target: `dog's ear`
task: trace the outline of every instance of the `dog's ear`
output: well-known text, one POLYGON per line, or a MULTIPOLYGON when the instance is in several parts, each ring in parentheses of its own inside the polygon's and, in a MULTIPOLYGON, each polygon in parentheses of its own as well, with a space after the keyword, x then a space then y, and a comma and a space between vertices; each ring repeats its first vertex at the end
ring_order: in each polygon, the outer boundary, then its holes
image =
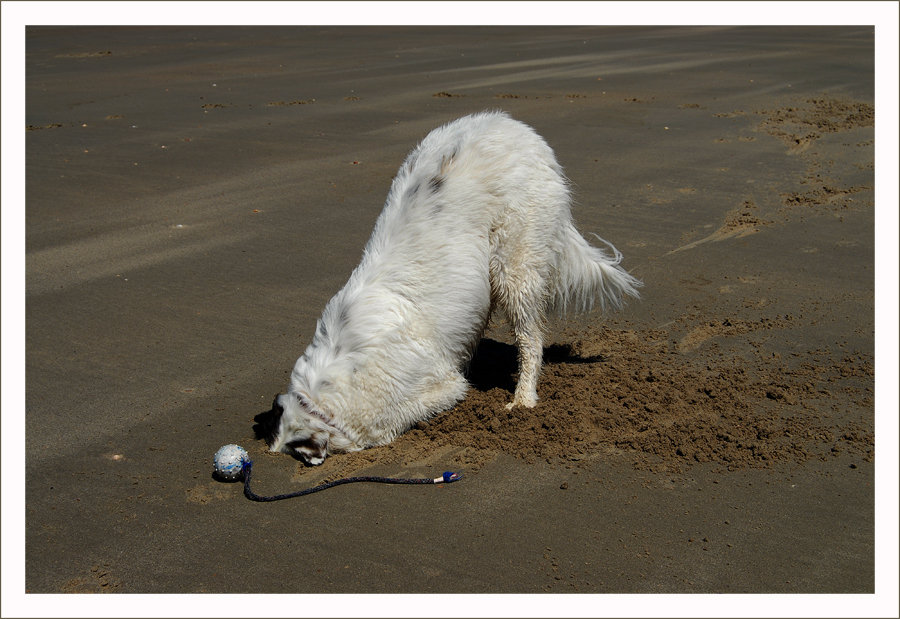
POLYGON ((280 423, 281 417, 284 411, 283 407, 280 405, 278 396, 276 396, 271 410, 259 414, 254 417, 255 425, 254 423, 253 430, 257 439, 263 438, 270 447, 275 439, 280 423))

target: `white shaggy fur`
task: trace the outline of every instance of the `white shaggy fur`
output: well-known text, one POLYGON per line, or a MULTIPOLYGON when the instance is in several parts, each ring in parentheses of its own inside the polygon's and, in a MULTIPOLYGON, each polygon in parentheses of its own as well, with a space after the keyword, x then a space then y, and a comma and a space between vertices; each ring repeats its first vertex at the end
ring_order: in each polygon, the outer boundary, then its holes
POLYGON ((542 354, 542 321, 547 311, 590 310, 594 305, 620 307, 623 294, 637 297, 640 283, 620 267, 621 254, 605 240, 610 253, 589 245, 572 224, 568 185, 550 147, 534 130, 503 113, 487 112, 468 116, 432 131, 401 165, 362 258, 346 285, 327 303, 312 342, 293 368, 289 392, 275 399, 267 438, 271 450, 292 454, 310 464, 320 464, 328 453, 359 450, 387 443, 417 423, 453 406, 468 390, 463 372, 495 308, 503 311, 512 325, 519 351, 519 378, 511 406, 535 407, 542 354))

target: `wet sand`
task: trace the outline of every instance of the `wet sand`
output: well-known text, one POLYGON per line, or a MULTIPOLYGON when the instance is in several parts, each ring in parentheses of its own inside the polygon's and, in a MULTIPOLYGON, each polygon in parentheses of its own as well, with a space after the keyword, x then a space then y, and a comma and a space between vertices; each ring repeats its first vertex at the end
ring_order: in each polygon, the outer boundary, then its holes
POLYGON ((875 590, 874 257, 874 39, 871 27, 834 28, 133 28, 27 29, 25 587, 29 593, 871 593, 875 590), (625 255, 624 267, 644 281, 643 299, 614 314, 551 319, 537 408, 505 411, 515 381, 515 350, 505 323, 492 324, 471 368, 469 398, 386 447, 331 458, 310 470, 285 455, 270 455, 252 433, 253 415, 266 410, 310 338, 322 308, 355 268, 399 163, 429 129, 487 107, 504 110, 534 127, 554 149, 574 187, 578 227, 612 241, 625 255), (300 499, 260 505, 244 499, 241 486, 211 479, 211 456, 227 442, 244 445, 254 460, 254 489, 261 494, 284 493, 347 475, 427 476, 460 468, 465 479, 443 487, 348 485, 300 499))

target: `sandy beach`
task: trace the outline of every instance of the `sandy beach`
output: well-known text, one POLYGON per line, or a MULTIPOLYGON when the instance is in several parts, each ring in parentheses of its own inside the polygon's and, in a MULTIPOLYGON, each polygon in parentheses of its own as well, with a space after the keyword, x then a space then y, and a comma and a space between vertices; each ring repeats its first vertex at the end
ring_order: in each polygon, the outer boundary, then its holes
POLYGON ((873 593, 875 589, 875 88, 873 28, 851 27, 559 28, 316 27, 40 28, 26 30, 25 588, 28 593, 873 593), (644 281, 643 297, 616 313, 550 318, 537 408, 505 410, 515 384, 516 353, 507 323, 492 323, 471 367, 467 400, 384 447, 329 458, 315 469, 268 451, 252 432, 253 416, 268 409, 315 330, 316 320, 358 262, 397 169, 408 153, 433 127, 483 109, 501 109, 535 128, 553 148, 574 189, 574 218, 583 234, 597 233, 623 251, 625 269, 644 281), (246 500, 240 486, 211 478, 211 456, 227 443, 241 444, 253 457, 256 493, 281 494, 350 475, 433 477, 446 469, 464 471, 463 481, 444 486, 349 485, 269 505, 246 500))

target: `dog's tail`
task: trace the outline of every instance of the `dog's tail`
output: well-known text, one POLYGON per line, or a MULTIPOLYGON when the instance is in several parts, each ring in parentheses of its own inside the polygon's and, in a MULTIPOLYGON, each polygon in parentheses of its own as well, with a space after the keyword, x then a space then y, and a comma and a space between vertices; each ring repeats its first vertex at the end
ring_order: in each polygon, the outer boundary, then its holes
POLYGON ((551 299, 553 308, 561 314, 571 311, 583 312, 590 311, 598 302, 604 312, 608 306, 618 310, 622 305, 624 295, 639 298, 638 288, 644 283, 632 276, 620 266, 623 256, 612 244, 595 235, 596 238, 607 246, 611 253, 589 244, 570 221, 566 226, 557 263, 555 288, 551 299))

